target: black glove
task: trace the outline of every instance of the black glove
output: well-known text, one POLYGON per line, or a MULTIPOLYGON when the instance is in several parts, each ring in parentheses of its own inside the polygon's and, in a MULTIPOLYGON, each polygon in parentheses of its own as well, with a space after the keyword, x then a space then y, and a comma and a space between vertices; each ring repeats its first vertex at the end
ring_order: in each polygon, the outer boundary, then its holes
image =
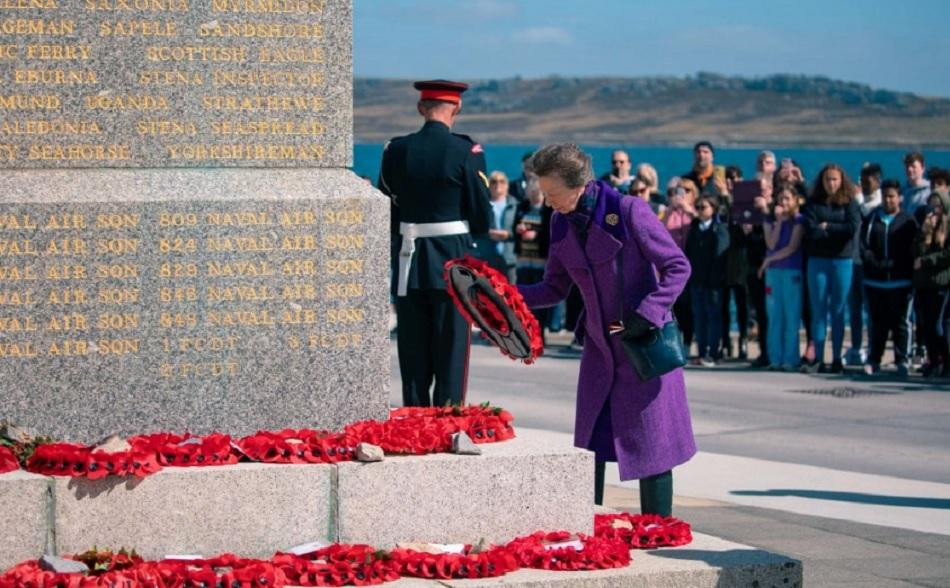
POLYGON ((656 328, 655 325, 637 313, 634 313, 623 322, 625 327, 622 336, 624 339, 638 338, 646 334, 651 330, 656 328))

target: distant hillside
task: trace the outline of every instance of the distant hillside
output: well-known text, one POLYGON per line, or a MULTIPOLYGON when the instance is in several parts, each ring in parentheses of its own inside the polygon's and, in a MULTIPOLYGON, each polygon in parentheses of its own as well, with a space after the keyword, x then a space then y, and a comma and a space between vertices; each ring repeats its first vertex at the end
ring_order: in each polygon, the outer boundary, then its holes
MULTIPOLYGON (((914 94, 875 89, 865 85, 817 77, 782 75, 750 79, 702 73, 689 77, 504 79, 470 81, 472 87, 464 96, 464 114, 456 130, 476 136, 480 141, 496 143, 536 143, 563 139, 590 144, 678 144, 707 138, 718 144, 747 145, 792 145, 865 146, 909 145, 934 148, 950 146, 950 99, 921 97, 914 94)), ((418 95, 408 80, 356 79, 354 84, 355 132, 357 142, 381 142, 392 136, 407 133, 420 125, 414 106, 418 95)))

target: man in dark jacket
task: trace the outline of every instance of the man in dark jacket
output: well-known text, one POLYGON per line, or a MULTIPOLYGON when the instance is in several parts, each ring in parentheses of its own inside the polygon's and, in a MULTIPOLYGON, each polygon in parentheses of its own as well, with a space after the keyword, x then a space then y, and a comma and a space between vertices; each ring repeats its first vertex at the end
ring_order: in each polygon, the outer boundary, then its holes
POLYGON ((461 109, 461 93, 467 89, 467 84, 440 80, 416 82, 415 88, 422 93, 416 109, 426 122, 418 132, 392 139, 384 149, 379 180, 379 188, 391 198, 391 228, 393 244, 393 286, 398 324, 397 343, 404 404, 408 406, 442 406, 447 403, 460 404, 465 401, 471 328, 455 307, 447 292, 443 274, 445 262, 472 252, 472 234, 485 234, 491 227, 492 215, 483 147, 467 136, 453 133, 451 129, 461 109))
POLYGON ((918 232, 918 225, 914 218, 901 209, 902 196, 899 181, 888 180, 882 183, 883 203, 864 220, 860 232, 860 250, 864 268, 864 285, 871 316, 870 335, 870 352, 864 372, 872 374, 879 370, 888 334, 893 332, 895 361, 899 376, 906 376, 908 372, 910 321, 915 240, 918 232))
POLYGON ((722 325, 721 307, 722 301, 722 287, 724 282, 725 256, 730 241, 728 227, 718 219, 718 200, 711 196, 702 196, 696 205, 698 216, 693 222, 687 237, 685 251, 692 268, 689 283, 698 349, 698 357, 694 364, 710 367, 720 358, 720 345, 722 325))

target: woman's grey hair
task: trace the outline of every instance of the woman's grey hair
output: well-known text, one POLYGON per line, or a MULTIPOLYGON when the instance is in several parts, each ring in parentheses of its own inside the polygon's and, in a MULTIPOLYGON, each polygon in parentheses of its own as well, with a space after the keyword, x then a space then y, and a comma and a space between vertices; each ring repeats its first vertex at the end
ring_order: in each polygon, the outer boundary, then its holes
POLYGON ((593 179, 593 170, 590 156, 585 153, 575 144, 565 143, 549 145, 541 148, 531 158, 531 167, 534 173, 540 176, 558 176, 568 188, 579 188, 585 186, 593 179))

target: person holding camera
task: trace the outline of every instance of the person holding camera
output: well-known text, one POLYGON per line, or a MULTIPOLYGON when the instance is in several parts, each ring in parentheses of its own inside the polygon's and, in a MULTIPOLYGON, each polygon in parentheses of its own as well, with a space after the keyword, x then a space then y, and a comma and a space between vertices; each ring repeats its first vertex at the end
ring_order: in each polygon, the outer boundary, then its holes
POLYGON ((916 240, 913 280, 915 302, 920 334, 927 351, 927 361, 922 370, 924 377, 940 376, 950 378, 950 349, 948 349, 949 318, 946 308, 950 283, 950 242, 947 238, 950 207, 950 197, 940 192, 932 192, 928 200, 928 205, 917 212, 923 212, 921 227, 916 240))
POLYGON ((553 306, 565 298, 573 285, 581 292, 585 312, 574 333, 585 340, 580 365, 574 439, 575 446, 595 452, 595 501, 602 504, 605 463, 617 461, 621 480, 639 479, 641 512, 670 516, 672 509, 672 469, 690 459, 696 453, 682 367, 643 380, 625 351, 624 342, 669 326, 672 304, 686 284, 690 273, 689 262, 645 201, 623 196, 605 181, 593 181, 590 157, 573 144, 555 144, 541 148, 531 160, 547 203, 553 208, 548 259, 542 283, 518 286, 528 307, 553 306))

